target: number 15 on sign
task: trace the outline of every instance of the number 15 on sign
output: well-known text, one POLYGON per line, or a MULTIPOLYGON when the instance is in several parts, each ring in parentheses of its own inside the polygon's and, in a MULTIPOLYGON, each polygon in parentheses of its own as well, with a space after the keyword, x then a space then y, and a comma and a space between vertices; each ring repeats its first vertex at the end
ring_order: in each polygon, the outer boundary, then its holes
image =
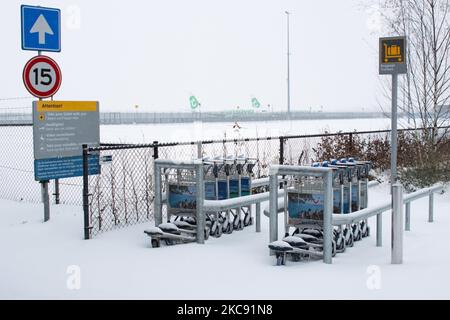
POLYGON ((41 98, 47 98, 53 96, 58 91, 61 84, 62 78, 60 69, 56 62, 50 58, 46 56, 39 55, 28 61, 23 70, 23 79, 25 86, 30 93, 36 97, 41 98))

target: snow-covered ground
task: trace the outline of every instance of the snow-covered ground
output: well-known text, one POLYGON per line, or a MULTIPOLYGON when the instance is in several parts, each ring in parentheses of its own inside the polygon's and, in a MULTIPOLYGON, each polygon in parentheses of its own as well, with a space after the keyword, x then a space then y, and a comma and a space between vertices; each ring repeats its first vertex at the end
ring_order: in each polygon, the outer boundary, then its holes
MULTIPOLYGON (((335 119, 313 120, 291 120, 269 121, 238 122, 239 129, 236 129, 235 123, 231 122, 200 122, 176 124, 110 125, 101 126, 101 142, 150 143, 154 141, 165 142, 179 142, 218 139, 252 138, 257 137, 316 134, 325 132, 352 131, 385 130, 390 128, 390 118, 373 118, 371 119, 335 119)), ((400 120, 399 127, 408 126, 400 120)))
MULTIPOLYGON (((325 265, 321 261, 295 262, 288 261, 286 266, 275 267, 275 258, 268 255, 268 219, 263 217, 261 233, 255 233, 253 226, 218 239, 210 238, 205 245, 189 244, 153 249, 150 245, 150 239, 142 232, 150 224, 143 224, 116 231, 107 232, 90 241, 82 240, 82 211, 80 207, 52 206, 52 221, 42 224, 42 205, 18 203, 0 199, 1 218, 0 223, 0 299, 34 298, 79 299, 83 298, 162 299, 312 299, 320 298, 355 299, 392 299, 396 298, 415 299, 450 299, 450 248, 448 244, 450 235, 450 196, 448 192, 435 197, 435 223, 427 223, 428 198, 420 199, 412 204, 412 231, 405 232, 404 247, 404 265, 390 265, 390 213, 385 213, 383 221, 383 247, 375 247, 375 220, 371 218, 372 235, 333 259, 333 265, 325 265), (76 279, 80 280, 78 290, 70 289, 78 283, 76 279)), ((370 206, 389 200, 389 186, 383 185, 370 189, 370 206)))

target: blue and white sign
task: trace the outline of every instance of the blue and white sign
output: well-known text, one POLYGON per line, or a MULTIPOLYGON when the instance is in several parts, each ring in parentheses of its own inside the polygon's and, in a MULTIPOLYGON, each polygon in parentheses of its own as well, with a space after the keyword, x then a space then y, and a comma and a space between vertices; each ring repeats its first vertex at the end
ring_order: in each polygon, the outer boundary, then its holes
MULTIPOLYGON (((35 160, 34 164, 35 180, 38 181, 42 181, 74 177, 83 176, 83 160, 82 156, 76 156, 72 157, 68 157, 47 159, 35 160)), ((95 175, 100 173, 99 155, 89 155, 88 160, 88 175, 95 175)))
POLYGON ((22 50, 44 51, 61 52, 61 18, 60 9, 42 7, 23 5, 21 7, 22 50))

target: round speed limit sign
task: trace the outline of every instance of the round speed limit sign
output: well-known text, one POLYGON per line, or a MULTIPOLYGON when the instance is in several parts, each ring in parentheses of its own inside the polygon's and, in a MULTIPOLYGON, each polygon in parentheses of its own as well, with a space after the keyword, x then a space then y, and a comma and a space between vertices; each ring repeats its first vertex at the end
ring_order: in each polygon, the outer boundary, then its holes
POLYGON ((47 98, 53 96, 59 89, 62 80, 60 68, 54 60, 46 56, 39 55, 29 60, 26 64, 23 71, 23 79, 25 86, 30 93, 36 97, 41 98, 47 98))

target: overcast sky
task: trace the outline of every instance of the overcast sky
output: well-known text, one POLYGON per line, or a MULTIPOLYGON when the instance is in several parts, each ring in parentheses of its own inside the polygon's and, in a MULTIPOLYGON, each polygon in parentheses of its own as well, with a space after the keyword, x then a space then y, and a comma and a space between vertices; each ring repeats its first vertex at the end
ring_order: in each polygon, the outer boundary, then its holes
MULTIPOLYGON (((62 53, 45 53, 56 60, 62 69, 63 83, 55 98, 59 100, 100 100, 102 111, 133 111, 136 104, 141 111, 189 111, 189 95, 196 95, 204 111, 251 107, 251 97, 257 97, 263 106, 270 104, 276 110, 286 110, 286 10, 291 11, 291 104, 293 110, 319 110, 322 105, 324 111, 380 110, 375 100, 379 83, 377 64, 377 46, 376 23, 372 14, 360 6, 361 0, 222 0, 106 1, 94 0, 25 1, 3 0, 0 13, 1 58, 0 98, 28 96, 21 77, 23 66, 36 52, 21 50, 20 25, 20 5, 25 4, 55 7, 62 9, 62 53)), ((2 102, 1 106, 13 104, 28 105, 28 100, 16 102, 2 102)))

